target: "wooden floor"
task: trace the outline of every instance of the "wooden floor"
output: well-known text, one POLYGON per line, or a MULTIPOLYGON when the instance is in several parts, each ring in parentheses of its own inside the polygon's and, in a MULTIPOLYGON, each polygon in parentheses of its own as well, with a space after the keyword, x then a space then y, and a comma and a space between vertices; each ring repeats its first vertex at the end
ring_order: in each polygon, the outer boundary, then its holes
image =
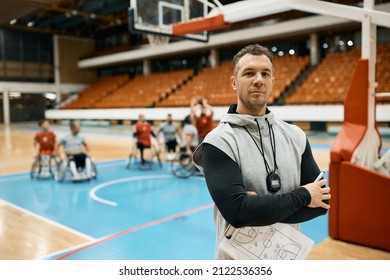
POLYGON ((91 239, 74 232, 61 226, 40 218, 17 207, 0 202, 0 222, 3 228, 0 234, 0 240, 3 240, 0 244, 0 259, 17 260, 23 260, 36 259, 43 256, 91 241, 91 239))
MULTIPOLYGON (((71 230, 63 226, 44 219, 0 199, 0 260, 32 259, 51 254, 58 251, 92 241, 92 238, 71 230)), ((17 129, 25 126, 22 124, 9 126, 0 125, 0 175, 29 171, 33 158, 33 141, 34 131, 23 130, 17 129)), ((376 260, 390 260, 390 253, 358 245, 346 243, 329 238, 316 246, 309 258, 313 260, 349 260, 353 259, 376 260)), ((94 161, 111 160, 125 157, 129 153, 130 139, 124 136, 118 137, 103 135, 93 135, 84 134, 91 150, 94 161)), ((329 162, 329 151, 313 151, 315 157, 321 168, 328 168, 329 162)), ((325 140, 313 139, 312 143, 325 140)), ((58 139, 63 135, 57 134, 58 139)), ((124 129, 119 132, 124 134, 124 129)), ((118 133, 117 129, 112 133, 118 133)), ((324 141, 330 143, 330 139, 324 141)))

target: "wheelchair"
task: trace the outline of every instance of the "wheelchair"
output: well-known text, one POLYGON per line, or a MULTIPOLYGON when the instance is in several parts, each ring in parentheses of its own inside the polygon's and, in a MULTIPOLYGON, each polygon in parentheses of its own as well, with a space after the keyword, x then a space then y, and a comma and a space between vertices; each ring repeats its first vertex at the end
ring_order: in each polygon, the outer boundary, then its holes
POLYGON ((182 150, 177 154, 176 159, 171 162, 171 167, 173 175, 178 178, 188 178, 194 175, 200 174, 200 173, 194 164, 192 159, 192 155, 191 155, 186 152, 182 150))
POLYGON ((53 166, 54 168, 57 164, 56 159, 53 155, 40 155, 35 158, 35 159, 31 167, 30 176, 33 179, 49 179, 54 177, 54 173, 53 166))
POLYGON ((85 181, 97 178, 97 171, 96 166, 93 161, 92 158, 84 154, 78 155, 68 155, 65 160, 58 161, 57 167, 57 171, 55 174, 55 179, 59 182, 70 181, 74 182, 81 181, 85 181))
POLYGON ((126 168, 128 169, 135 168, 141 170, 152 170, 157 162, 159 169, 160 167, 161 169, 162 165, 160 154, 160 148, 157 143, 153 142, 152 143, 150 147, 144 147, 144 154, 145 160, 143 163, 141 160, 141 155, 139 147, 134 143, 133 147, 131 149, 129 157, 126 162, 126 168))

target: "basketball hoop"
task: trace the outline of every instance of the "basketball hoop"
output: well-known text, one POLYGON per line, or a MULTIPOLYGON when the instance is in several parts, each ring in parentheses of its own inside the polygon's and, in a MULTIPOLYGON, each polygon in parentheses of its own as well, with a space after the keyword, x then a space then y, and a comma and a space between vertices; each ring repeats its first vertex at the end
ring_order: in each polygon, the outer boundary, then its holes
POLYGON ((146 34, 148 41, 151 46, 152 47, 165 46, 169 43, 170 39, 170 37, 165 35, 151 34, 146 34))
MULTIPOLYGON (((176 35, 172 33, 173 24, 186 22, 194 19, 201 18, 203 19, 208 13, 210 0, 199 0, 195 1, 183 0, 130 0, 130 6, 128 10, 129 23, 129 32, 136 34, 153 34, 147 37, 151 47, 166 46, 168 43, 171 37, 176 35), (163 36, 168 36, 168 38, 163 36)), ((195 32, 181 33, 180 37, 192 40, 204 42, 208 42, 208 31, 195 32)), ((212 0, 215 2, 218 0, 212 0)))

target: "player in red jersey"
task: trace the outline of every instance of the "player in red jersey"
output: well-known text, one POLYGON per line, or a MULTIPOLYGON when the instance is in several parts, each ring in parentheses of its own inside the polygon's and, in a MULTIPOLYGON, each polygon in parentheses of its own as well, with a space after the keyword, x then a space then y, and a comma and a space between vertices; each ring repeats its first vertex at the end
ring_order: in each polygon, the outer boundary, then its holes
POLYGON ((43 119, 38 122, 38 124, 41 129, 41 131, 37 132, 34 138, 34 144, 36 155, 37 156, 47 155, 51 156, 55 156, 56 152, 56 137, 54 132, 50 130, 49 120, 43 119))

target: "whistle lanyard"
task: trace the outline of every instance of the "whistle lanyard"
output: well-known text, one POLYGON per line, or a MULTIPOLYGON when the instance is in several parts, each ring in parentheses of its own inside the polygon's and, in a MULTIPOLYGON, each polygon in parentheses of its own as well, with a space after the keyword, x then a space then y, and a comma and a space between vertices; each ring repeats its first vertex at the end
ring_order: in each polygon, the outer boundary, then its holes
POLYGON ((260 140, 260 146, 259 146, 254 138, 250 133, 246 127, 244 126, 245 129, 252 139, 263 158, 267 174, 267 180, 266 178, 267 185, 267 189, 272 192, 276 192, 280 190, 281 187, 280 178, 276 173, 276 171, 278 168, 276 160, 276 148, 275 135, 272 126, 269 122, 267 118, 265 118, 266 121, 268 125, 272 152, 274 164, 273 167, 273 171, 267 161, 265 156, 262 138, 262 136, 259 124, 257 120, 258 119, 255 119, 258 129, 260 140))
POLYGON ((266 159, 264 152, 262 137, 259 124, 256 118, 255 120, 258 128, 260 140, 260 148, 258 145, 256 141, 250 133, 246 127, 244 127, 247 132, 251 137, 256 146, 263 158, 267 173, 268 176, 271 173, 273 173, 278 169, 276 161, 276 152, 275 137, 273 129, 269 122, 267 118, 264 120, 266 120, 268 125, 270 137, 271 146, 274 162, 274 166, 272 171, 266 159))

